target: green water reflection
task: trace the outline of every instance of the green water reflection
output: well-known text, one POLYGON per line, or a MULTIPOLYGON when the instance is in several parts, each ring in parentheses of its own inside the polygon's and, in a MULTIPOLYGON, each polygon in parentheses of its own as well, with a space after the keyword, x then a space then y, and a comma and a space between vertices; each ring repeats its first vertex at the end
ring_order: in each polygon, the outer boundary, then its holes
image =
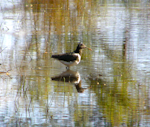
POLYGON ((150 32, 149 25, 150 3, 147 1, 142 2, 138 0, 134 1, 123 1, 91 0, 69 0, 65 1, 55 0, 21 0, 23 1, 5 3, 5 1, 1 2, 1 9, 0 16, 2 20, 0 28, 2 34, 0 36, 0 56, 0 77, 1 91, 0 96, 1 100, 0 111, 0 125, 5 126, 92 126, 150 126, 149 115, 150 110, 149 107, 149 71, 150 60, 149 53, 149 42, 150 32), (65 66, 51 58, 51 54, 74 51, 79 41, 82 42, 88 47, 92 48, 93 52, 84 49, 80 64, 71 68, 68 72, 65 66))

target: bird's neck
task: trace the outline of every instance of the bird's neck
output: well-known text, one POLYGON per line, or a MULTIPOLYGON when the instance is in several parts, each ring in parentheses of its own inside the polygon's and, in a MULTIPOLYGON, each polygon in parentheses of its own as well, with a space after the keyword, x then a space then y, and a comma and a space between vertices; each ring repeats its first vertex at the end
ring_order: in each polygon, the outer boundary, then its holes
POLYGON ((76 53, 80 53, 78 54, 82 55, 82 49, 77 49, 73 52, 76 53))

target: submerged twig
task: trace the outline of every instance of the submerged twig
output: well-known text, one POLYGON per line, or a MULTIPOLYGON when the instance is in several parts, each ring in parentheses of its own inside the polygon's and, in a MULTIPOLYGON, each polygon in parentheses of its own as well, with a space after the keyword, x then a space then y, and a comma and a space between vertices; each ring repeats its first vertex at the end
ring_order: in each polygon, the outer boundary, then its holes
POLYGON ((6 75, 9 75, 8 71, 11 71, 9 70, 5 72, 0 72, 0 74, 6 73, 6 75))
POLYGON ((6 48, 6 47, 0 51, 0 53, 6 48))
POLYGON ((11 78, 9 73, 7 72, 9 71, 11 70, 9 70, 5 72, 0 72, 0 74, 4 74, 4 73, 10 78, 11 78))

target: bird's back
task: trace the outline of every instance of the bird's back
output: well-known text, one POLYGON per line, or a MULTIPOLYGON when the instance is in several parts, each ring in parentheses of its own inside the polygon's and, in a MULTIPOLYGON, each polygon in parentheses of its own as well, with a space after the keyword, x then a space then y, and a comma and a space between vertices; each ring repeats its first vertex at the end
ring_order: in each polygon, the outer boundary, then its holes
POLYGON ((52 55, 52 58, 59 60, 62 60, 68 62, 77 60, 78 56, 74 53, 72 52, 70 53, 60 54, 56 55, 52 55))

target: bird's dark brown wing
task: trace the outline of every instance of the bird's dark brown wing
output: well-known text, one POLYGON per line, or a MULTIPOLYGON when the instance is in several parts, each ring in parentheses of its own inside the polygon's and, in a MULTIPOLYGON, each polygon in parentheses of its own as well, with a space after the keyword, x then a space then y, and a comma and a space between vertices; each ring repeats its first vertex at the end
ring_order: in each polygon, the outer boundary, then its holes
POLYGON ((52 55, 52 58, 54 58, 58 60, 62 60, 67 62, 74 61, 78 59, 78 56, 72 53, 66 53, 66 54, 52 55))

